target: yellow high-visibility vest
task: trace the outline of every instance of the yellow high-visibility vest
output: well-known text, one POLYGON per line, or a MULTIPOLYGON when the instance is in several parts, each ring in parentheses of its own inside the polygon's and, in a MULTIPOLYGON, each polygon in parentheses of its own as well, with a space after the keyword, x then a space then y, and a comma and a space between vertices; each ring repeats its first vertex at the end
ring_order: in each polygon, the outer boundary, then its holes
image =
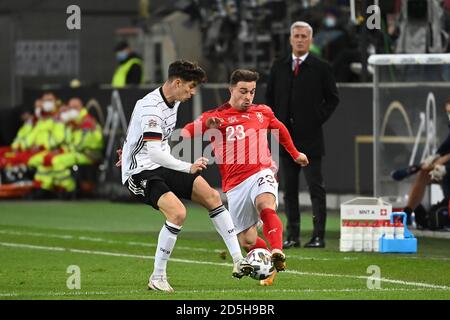
MULTIPOLYGON (((112 82, 112 86, 116 88, 120 88, 125 86, 127 84, 126 82, 126 78, 129 71, 134 64, 139 64, 137 65, 142 66, 142 60, 139 58, 134 57, 129 60, 125 63, 117 67, 113 76, 112 82)), ((142 83, 143 77, 143 71, 141 74, 141 78, 140 82, 142 83)))

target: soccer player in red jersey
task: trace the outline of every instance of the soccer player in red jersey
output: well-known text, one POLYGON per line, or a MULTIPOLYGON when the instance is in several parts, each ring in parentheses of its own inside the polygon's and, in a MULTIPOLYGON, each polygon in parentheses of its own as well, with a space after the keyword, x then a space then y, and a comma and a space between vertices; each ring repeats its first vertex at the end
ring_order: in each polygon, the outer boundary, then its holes
MULTIPOLYGON (((302 166, 308 165, 308 157, 296 149, 287 129, 274 115, 269 106, 253 104, 259 74, 250 70, 238 69, 232 73, 230 81, 230 100, 216 109, 205 112, 196 120, 186 125, 182 131, 183 138, 207 134, 212 142, 215 157, 222 179, 222 188, 227 196, 229 207, 240 243, 247 252, 256 248, 263 248, 268 249, 266 242, 258 236, 257 226, 261 220, 263 224, 263 234, 269 243, 275 268, 278 272, 286 269, 285 256, 282 251, 283 231, 283 225, 276 212, 278 201, 278 183, 276 177, 276 166, 271 156, 268 146, 267 133, 271 130, 280 143, 298 164, 302 166)), ((271 277, 261 281, 261 285, 272 285, 276 272, 271 277)))

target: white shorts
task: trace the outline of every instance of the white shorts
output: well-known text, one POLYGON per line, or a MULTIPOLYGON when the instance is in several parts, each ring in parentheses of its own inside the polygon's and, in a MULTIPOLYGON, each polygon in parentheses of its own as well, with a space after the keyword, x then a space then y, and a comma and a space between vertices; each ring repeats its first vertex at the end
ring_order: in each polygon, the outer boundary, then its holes
POLYGON ((228 201, 228 208, 235 226, 236 233, 239 233, 257 224, 260 220, 259 215, 256 210, 255 201, 257 196, 263 193, 272 193, 275 197, 277 207, 278 205, 278 183, 271 169, 265 169, 249 177, 238 185, 226 193, 228 201))

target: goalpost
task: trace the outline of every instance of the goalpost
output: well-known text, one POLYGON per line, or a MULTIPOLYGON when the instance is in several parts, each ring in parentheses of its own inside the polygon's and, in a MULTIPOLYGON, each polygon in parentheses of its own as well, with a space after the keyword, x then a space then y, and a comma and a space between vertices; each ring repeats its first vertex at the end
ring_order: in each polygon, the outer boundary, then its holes
MULTIPOLYGON (((427 156, 434 153, 439 145, 448 134, 448 119, 445 113, 445 102, 450 96, 450 54, 383 54, 370 56, 368 62, 373 71, 373 193, 375 197, 394 197, 400 202, 404 201, 411 185, 413 177, 398 182, 393 180, 390 175, 393 170, 405 167, 412 164, 419 163, 427 156)), ((425 202, 433 202, 433 195, 430 191, 425 202)))

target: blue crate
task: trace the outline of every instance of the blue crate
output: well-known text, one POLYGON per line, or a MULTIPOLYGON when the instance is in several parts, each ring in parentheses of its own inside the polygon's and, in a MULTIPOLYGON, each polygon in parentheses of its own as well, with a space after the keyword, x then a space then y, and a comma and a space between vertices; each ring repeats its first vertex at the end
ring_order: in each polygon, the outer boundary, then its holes
POLYGON ((393 224, 395 216, 402 216, 403 220, 404 230, 404 239, 389 239, 385 238, 385 234, 382 235, 379 240, 379 251, 383 253, 417 253, 417 240, 411 232, 407 229, 406 220, 406 214, 403 212, 396 212, 391 214, 390 220, 393 224))

